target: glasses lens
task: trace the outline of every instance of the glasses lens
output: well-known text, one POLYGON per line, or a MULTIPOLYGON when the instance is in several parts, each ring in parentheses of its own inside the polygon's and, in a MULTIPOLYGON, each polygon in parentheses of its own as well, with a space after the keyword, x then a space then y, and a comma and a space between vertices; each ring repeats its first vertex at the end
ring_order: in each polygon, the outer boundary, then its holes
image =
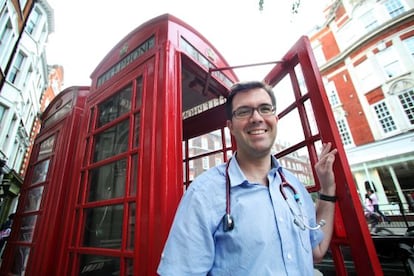
POLYGON ((269 115, 273 114, 274 110, 273 106, 272 105, 264 104, 266 105, 262 105, 258 107, 258 110, 261 115, 269 115))
POLYGON ((252 114, 253 110, 253 108, 249 107, 241 107, 237 109, 236 109, 233 114, 236 118, 243 118, 248 117, 252 114))

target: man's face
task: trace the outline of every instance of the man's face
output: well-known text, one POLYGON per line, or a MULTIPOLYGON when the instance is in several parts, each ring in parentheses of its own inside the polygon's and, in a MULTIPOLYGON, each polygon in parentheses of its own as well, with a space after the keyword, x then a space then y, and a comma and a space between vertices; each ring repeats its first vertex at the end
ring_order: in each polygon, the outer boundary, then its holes
MULTIPOLYGON (((255 110, 252 115, 245 118, 233 118, 227 121, 227 125, 237 142, 238 153, 251 158, 260 157, 269 155, 271 148, 273 145, 276 137, 278 117, 276 115, 264 116, 259 114, 257 110, 255 110)), ((260 88, 250 90, 241 92, 234 96, 232 106, 234 111, 241 107, 251 107, 256 108, 260 105, 267 104, 273 105, 270 97, 264 89, 260 88)))

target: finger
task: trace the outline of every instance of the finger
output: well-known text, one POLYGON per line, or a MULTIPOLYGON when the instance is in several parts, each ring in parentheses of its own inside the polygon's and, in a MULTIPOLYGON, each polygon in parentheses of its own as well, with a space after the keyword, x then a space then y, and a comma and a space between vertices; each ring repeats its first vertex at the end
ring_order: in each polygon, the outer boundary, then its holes
POLYGON ((323 143, 320 155, 322 156, 329 152, 331 147, 331 143, 329 142, 327 143, 323 143))

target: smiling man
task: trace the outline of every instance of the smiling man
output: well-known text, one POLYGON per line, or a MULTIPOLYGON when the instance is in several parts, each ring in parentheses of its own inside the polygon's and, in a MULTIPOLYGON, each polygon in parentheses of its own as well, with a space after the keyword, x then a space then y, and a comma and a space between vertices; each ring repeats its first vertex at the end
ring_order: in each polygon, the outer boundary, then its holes
POLYGON ((335 159, 336 149, 331 149, 331 143, 324 144, 315 169, 321 184, 320 198, 315 206, 308 192, 292 173, 281 167, 277 159, 270 153, 276 137, 278 118, 276 114, 276 100, 270 87, 261 82, 254 81, 233 85, 226 103, 227 125, 237 142, 237 151, 227 163, 214 167, 197 177, 186 192, 178 208, 168 239, 161 257, 158 273, 164 275, 313 275, 313 263, 321 260, 328 249, 332 234, 335 203, 335 183, 332 167, 335 159))

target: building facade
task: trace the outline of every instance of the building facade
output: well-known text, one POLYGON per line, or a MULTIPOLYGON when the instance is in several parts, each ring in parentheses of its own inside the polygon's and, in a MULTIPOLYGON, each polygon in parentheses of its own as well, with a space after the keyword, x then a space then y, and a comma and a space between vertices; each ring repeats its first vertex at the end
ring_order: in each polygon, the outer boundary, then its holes
POLYGON ((397 202, 407 207, 414 191, 414 30, 414 0, 390 0, 374 1, 332 1, 325 10, 326 20, 324 24, 316 29, 310 37, 316 60, 322 75, 327 95, 332 106, 339 131, 359 193, 363 197, 369 187, 377 192, 382 208, 390 214, 399 213, 397 202))
POLYGON ((41 112, 42 100, 46 103, 45 92, 49 84, 49 72, 45 52, 46 43, 49 35, 54 30, 53 11, 46 1, 0 1, 0 61, 2 77, 0 89, 0 156, 2 168, 0 176, 0 196, 1 200, 0 221, 2 221, 15 209, 22 179, 25 169, 22 165, 27 157, 31 139, 35 136, 36 124, 41 112))
MULTIPOLYGON (((48 65, 48 85, 45 91, 42 93, 40 101, 40 112, 42 115, 46 108, 49 104, 62 89, 64 72, 62 66, 58 65, 48 65)), ((25 175, 27 168, 33 145, 34 140, 39 132, 41 127, 41 123, 40 116, 36 116, 33 124, 29 143, 29 147, 26 152, 20 170, 20 175, 25 175)))
POLYGON ((2 88, 4 83, 6 74, 10 70, 11 60, 22 36, 24 28, 35 1, 31 0, 20 1, 16 0, 1 0, 0 3, 0 71, 0 89, 2 88))

